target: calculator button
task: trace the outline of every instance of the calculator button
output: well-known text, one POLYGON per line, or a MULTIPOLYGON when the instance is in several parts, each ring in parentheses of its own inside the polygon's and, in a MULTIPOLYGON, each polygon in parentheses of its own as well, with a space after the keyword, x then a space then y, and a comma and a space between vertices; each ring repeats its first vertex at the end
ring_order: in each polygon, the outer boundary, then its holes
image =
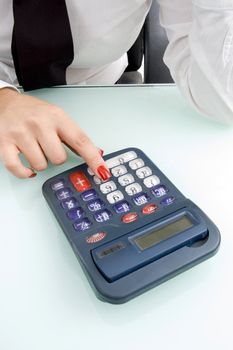
POLYGON ((89 189, 91 190, 88 190, 82 193, 81 196, 83 200, 84 201, 88 201, 96 199, 98 197, 97 192, 93 189, 89 189))
POLYGON ((81 232, 86 230, 90 228, 92 224, 90 220, 87 218, 85 218, 82 220, 74 223, 73 225, 76 231, 81 232))
POLYGON ((51 187, 53 191, 57 191, 64 188, 65 186, 65 184, 63 180, 58 180, 54 182, 51 184, 51 187))
POLYGON ((129 151, 129 152, 124 153, 110 159, 106 160, 106 164, 108 168, 112 168, 128 162, 136 158, 137 158, 137 154, 133 151, 129 151))
POLYGON ((91 168, 88 167, 87 170, 88 174, 92 176, 94 176, 95 175, 93 171, 92 172, 91 168))
POLYGON ((154 204, 150 204, 146 206, 142 209, 142 213, 146 215, 149 215, 155 212, 158 208, 158 206, 154 204))
POLYGON ((130 174, 125 174, 127 175, 120 176, 118 179, 118 180, 120 184, 120 185, 125 186, 126 186, 134 182, 135 181, 133 176, 130 174))
POLYGON ((124 196, 121 191, 117 190, 118 191, 115 191, 111 193, 110 192, 107 196, 107 199, 110 204, 113 204, 124 199, 124 196))
POLYGON ((82 171, 78 171, 71 174, 70 175, 70 180, 75 188, 78 192, 82 192, 92 187, 90 182, 82 171))
POLYGON ((105 205, 105 204, 101 199, 97 199, 93 201, 88 203, 88 209, 92 212, 98 211, 102 209, 105 205))
POLYGON ((160 183, 160 179, 155 175, 151 175, 153 176, 150 176, 144 179, 144 181, 143 181, 145 186, 148 188, 154 187, 155 186, 159 184, 160 183))
POLYGON ((123 162, 125 163, 130 161, 136 158, 137 158, 137 154, 133 151, 128 151, 130 152, 127 152, 119 156, 122 160, 123 158, 123 162))
POLYGON ((103 212, 99 212, 95 214, 94 215, 95 220, 100 223, 103 222, 108 221, 111 217, 112 215, 110 211, 106 209, 106 210, 101 211, 103 212))
POLYGON ((113 176, 118 177, 127 173, 127 170, 125 166, 124 165, 120 165, 120 166, 115 167, 111 170, 113 175, 113 176))
POLYGON ((76 208, 74 208, 68 211, 67 214, 68 218, 72 220, 81 219, 84 215, 84 210, 80 207, 76 208))
POLYGON ((166 206, 174 203, 175 199, 175 197, 171 196, 169 197, 164 198, 161 202, 160 201, 161 205, 162 205, 166 206))
POLYGON ((129 213, 123 216, 122 218, 122 222, 125 223, 130 223, 136 221, 138 218, 138 214, 136 212, 132 212, 130 213, 129 213))
POLYGON ((120 202, 114 205, 114 209, 117 214, 119 214, 124 213, 129 211, 131 207, 129 203, 127 201, 123 201, 121 202, 120 202))
POLYGON ((152 174, 152 170, 148 167, 143 167, 141 168, 136 171, 136 175, 141 179, 145 178, 151 175, 152 174))
POLYGON ((109 169, 110 169, 117 166, 121 165, 121 164, 120 160, 116 157, 109 159, 105 161, 106 164, 109 169))
POLYGON ((141 185, 137 183, 132 183, 134 184, 128 185, 125 189, 126 191, 129 196, 132 196, 142 191, 142 189, 141 185))
POLYGON ((140 158, 138 158, 129 162, 129 166, 132 170, 136 170, 144 166, 145 165, 144 161, 140 158))
POLYGON ((168 192, 168 188, 167 190, 166 186, 162 185, 161 186, 157 186, 151 189, 152 194, 156 197, 158 198, 163 196, 168 192))
POLYGON ((144 204, 147 203, 150 198, 147 193, 140 193, 135 196, 133 198, 134 203, 139 206, 144 204))
POLYGON ((63 188, 65 189, 58 190, 56 193, 56 195, 59 200, 63 200, 71 197, 73 193, 71 189, 69 188, 63 188))
POLYGON ((111 192, 115 190, 116 190, 116 184, 112 181, 110 181, 105 183, 101 185, 100 184, 100 189, 103 194, 106 194, 111 192))
POLYGON ((95 184, 99 185, 103 182, 96 176, 94 176, 93 179, 95 183, 95 184))
POLYGON ((62 201, 61 204, 64 209, 71 209, 76 207, 77 205, 77 200, 73 197, 71 198, 67 198, 67 199, 62 201))
POLYGON ((106 237, 107 233, 105 232, 100 232, 96 233, 91 236, 86 238, 86 242, 89 244, 92 244, 98 242, 102 240, 106 237))

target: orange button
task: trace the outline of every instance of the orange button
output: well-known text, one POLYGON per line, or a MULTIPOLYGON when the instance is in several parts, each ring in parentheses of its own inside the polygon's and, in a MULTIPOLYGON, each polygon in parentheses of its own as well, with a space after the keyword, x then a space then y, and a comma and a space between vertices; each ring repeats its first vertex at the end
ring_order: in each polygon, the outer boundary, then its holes
POLYGON ((142 209, 142 213, 146 215, 152 214, 153 213, 158 209, 157 205, 153 204, 150 204, 146 206, 142 209))
POLYGON ((130 223, 136 221, 138 218, 138 214, 136 212, 132 212, 130 213, 129 213, 123 216, 122 218, 122 222, 126 223, 130 223))
POLYGON ((75 188, 78 192, 82 192, 86 190, 91 188, 91 184, 89 180, 87 178, 83 172, 80 171, 72 173, 69 177, 70 177, 70 180, 75 188))

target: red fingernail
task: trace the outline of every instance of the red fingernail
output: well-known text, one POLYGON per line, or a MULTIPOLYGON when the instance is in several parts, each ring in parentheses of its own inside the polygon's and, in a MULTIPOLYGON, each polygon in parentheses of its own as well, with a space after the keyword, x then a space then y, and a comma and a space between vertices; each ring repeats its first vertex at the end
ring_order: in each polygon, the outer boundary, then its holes
POLYGON ((99 154, 100 152, 101 158, 103 156, 104 152, 102 149, 99 149, 99 154))
POLYGON ((34 178, 37 174, 36 173, 32 173, 29 177, 30 178, 34 178))
POLYGON ((107 168, 103 165, 102 165, 98 167, 97 170, 98 173, 102 180, 104 181, 108 180, 111 176, 111 174, 107 168))

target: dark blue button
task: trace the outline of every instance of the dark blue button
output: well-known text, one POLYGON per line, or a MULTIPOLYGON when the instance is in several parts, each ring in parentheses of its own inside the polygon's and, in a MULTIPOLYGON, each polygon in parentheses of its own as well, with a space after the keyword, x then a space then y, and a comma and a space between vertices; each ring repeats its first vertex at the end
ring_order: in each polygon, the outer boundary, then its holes
POLYGON ((114 209, 117 214, 119 214, 124 213, 129 211, 131 207, 130 208, 130 204, 126 201, 123 201, 119 202, 114 205, 114 209))
POLYGON ((56 192, 56 195, 59 200, 63 200, 71 197, 73 193, 71 189, 67 187, 62 189, 61 189, 56 192))
POLYGON ((161 205, 162 205, 166 206, 174 203, 175 199, 175 197, 171 196, 169 197, 164 198, 161 202, 160 201, 161 205))
POLYGON ((81 196, 84 201, 88 201, 96 199, 98 195, 97 196, 97 192, 93 189, 89 189, 91 190, 88 190, 84 192, 83 192, 81 196))
POLYGON ((139 193, 133 197, 133 200, 135 204, 139 206, 147 203, 150 198, 149 197, 147 193, 139 193))
POLYGON ((101 199, 97 199, 93 201, 88 204, 88 209, 93 212, 101 210, 105 205, 105 204, 101 199))
POLYGON ((95 214, 94 215, 95 220, 100 223, 103 222, 108 221, 112 215, 110 211, 106 209, 107 210, 104 210, 95 214))
POLYGON ((81 232, 86 230, 90 228, 92 224, 90 220, 88 218, 84 218, 83 220, 75 222, 74 225, 73 225, 76 231, 81 232))
POLYGON ((65 184, 64 180, 60 179, 59 179, 55 181, 50 185, 53 191, 57 191, 64 188, 65 186, 65 184))
POLYGON ((164 196, 168 191, 169 190, 165 187, 167 186, 162 185, 158 185, 158 186, 152 188, 151 191, 154 196, 158 198, 164 196))
POLYGON ((79 219, 83 217, 84 215, 84 210, 80 207, 76 208, 74 208, 68 211, 67 214, 68 217, 73 220, 79 219))
POLYGON ((64 209, 72 209, 76 207, 77 207, 77 202, 78 204, 77 200, 73 197, 72 197, 70 198, 69 198, 65 200, 62 201, 61 204, 64 209))

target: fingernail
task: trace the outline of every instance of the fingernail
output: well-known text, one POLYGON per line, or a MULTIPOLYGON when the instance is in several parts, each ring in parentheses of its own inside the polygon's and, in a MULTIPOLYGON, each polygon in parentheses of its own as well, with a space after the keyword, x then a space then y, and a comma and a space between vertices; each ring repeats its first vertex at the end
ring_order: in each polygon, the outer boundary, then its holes
POLYGON ((99 149, 99 154, 100 152, 101 158, 103 156, 104 152, 102 149, 99 149))
POLYGON ((102 165, 98 167, 97 170, 98 173, 102 180, 104 181, 108 180, 111 176, 111 174, 107 168, 103 165, 102 165))
POLYGON ((29 177, 30 178, 34 178, 37 174, 36 173, 32 173, 29 177))

